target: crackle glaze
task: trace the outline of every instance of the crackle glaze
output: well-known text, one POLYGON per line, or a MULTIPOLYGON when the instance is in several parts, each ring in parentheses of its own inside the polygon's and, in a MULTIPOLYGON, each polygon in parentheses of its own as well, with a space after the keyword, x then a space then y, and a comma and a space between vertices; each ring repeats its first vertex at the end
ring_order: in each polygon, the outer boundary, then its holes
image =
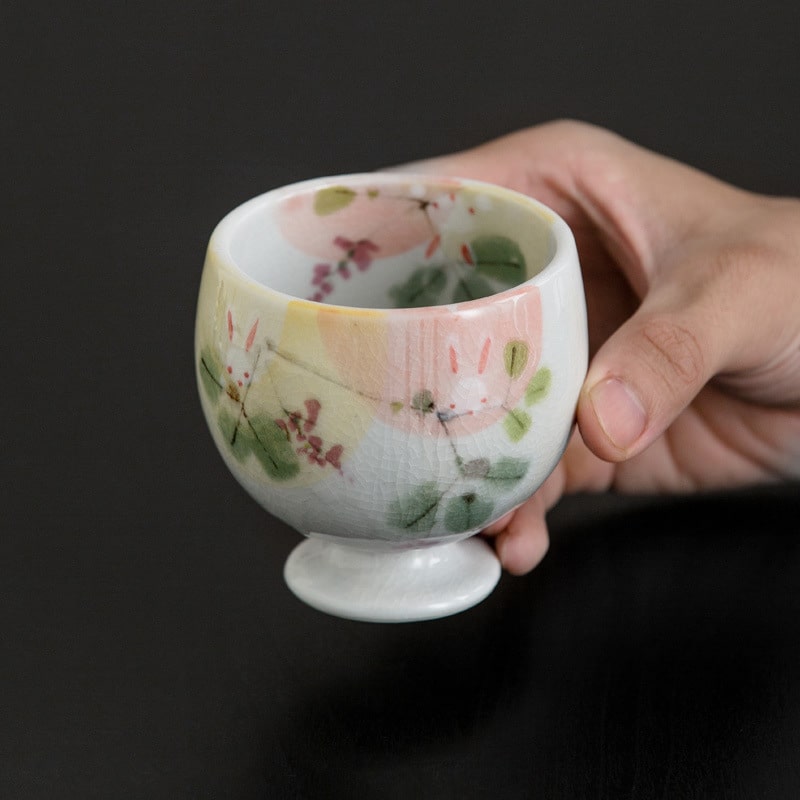
POLYGON ((404 549, 471 536, 527 498, 555 467, 571 432, 577 398, 587 365, 586 315, 580 269, 571 231, 550 209, 520 194, 481 182, 374 173, 318 179, 276 189, 243 204, 220 221, 209 242, 197 306, 195 354, 202 407, 217 446, 231 472, 260 504, 305 535, 327 537, 362 547, 404 549))

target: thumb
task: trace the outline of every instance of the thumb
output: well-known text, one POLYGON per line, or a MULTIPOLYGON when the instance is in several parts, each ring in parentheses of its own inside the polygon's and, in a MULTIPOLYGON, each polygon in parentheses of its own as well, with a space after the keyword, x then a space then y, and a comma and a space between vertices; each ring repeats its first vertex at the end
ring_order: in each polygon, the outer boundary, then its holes
POLYGON ((725 357, 726 345, 718 314, 712 313, 711 302, 719 303, 719 298, 691 296, 677 288, 681 284, 671 283, 661 291, 654 287, 637 312, 618 329, 596 353, 589 368, 578 405, 578 421, 582 437, 589 448, 603 460, 624 461, 642 451, 667 429, 717 371, 725 357))

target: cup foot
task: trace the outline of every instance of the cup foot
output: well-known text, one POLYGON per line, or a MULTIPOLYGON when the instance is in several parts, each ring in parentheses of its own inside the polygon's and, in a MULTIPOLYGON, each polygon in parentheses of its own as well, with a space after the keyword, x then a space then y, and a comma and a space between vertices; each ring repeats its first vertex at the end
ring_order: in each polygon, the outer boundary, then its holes
POLYGON ((465 610, 484 600, 495 587, 501 574, 500 564, 491 547, 479 537, 473 536, 456 542, 446 542, 422 548, 401 550, 368 550, 340 544, 329 539, 314 537, 307 538, 292 551, 285 564, 284 577, 289 589, 303 602, 323 612, 348 619, 375 622, 406 622, 442 618, 465 610))

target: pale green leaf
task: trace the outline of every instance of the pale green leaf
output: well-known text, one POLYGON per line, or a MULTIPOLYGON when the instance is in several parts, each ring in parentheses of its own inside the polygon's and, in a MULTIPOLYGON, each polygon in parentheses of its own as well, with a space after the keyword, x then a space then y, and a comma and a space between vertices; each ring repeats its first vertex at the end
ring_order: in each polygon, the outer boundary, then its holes
POLYGON ((252 438, 251 450, 269 476, 278 481, 287 480, 295 476, 300 470, 299 457, 283 429, 278 426, 274 419, 267 417, 247 418, 246 423, 252 438))
POLYGON ((527 472, 529 467, 529 462, 525 460, 511 457, 503 457, 493 464, 488 470, 485 476, 486 479, 499 488, 504 489, 509 487, 523 478, 527 472))
POLYGON ((489 519, 494 507, 492 502, 480 497, 473 492, 467 492, 450 500, 447 505, 444 522, 447 529, 452 532, 462 532, 479 529, 489 519))
POLYGON ((390 503, 387 512, 387 522, 394 527, 410 532, 418 533, 430 531, 434 526, 437 512, 442 495, 436 484, 432 482, 428 482, 413 489, 406 495, 390 503))
POLYGON ((547 394, 550 388, 552 380, 552 374, 550 369, 546 367, 541 367, 532 378, 527 387, 525 395, 525 403, 529 406, 542 400, 547 394))
POLYGON ((529 352, 529 347, 525 342, 518 340, 507 342, 504 349, 504 363, 507 374, 513 379, 518 378, 524 370, 528 360, 529 352))
POLYGON ((219 398, 224 388, 222 373, 222 366, 213 349, 207 346, 202 349, 198 365, 198 372, 201 384, 208 397, 212 402, 216 402, 219 398))
POLYGON ((320 216, 328 215, 336 212, 348 206, 356 198, 356 193, 354 190, 344 186, 333 186, 318 191, 315 196, 313 208, 315 213, 320 216))
POLYGON ((445 271, 441 267, 433 266, 427 266, 415 270, 405 283, 394 286, 389 291, 389 295, 394 300, 396 308, 410 308, 437 305, 440 301, 441 294, 447 283, 445 271))
POLYGON ((525 281, 527 277, 525 258, 517 243, 505 236, 482 236, 470 242, 470 246, 477 270, 486 276, 500 282, 506 287, 515 286, 525 281))
POLYGON ((482 298, 491 295, 495 289, 483 278, 474 272, 467 272, 460 276, 456 285, 452 299, 453 304, 482 298))
POLYGON ((220 411, 218 418, 218 423, 223 436, 235 458, 242 463, 251 452, 254 440, 251 429, 246 423, 243 415, 239 413, 232 413, 229 408, 223 407, 220 411))
POLYGON ((517 442, 521 440, 531 427, 532 421, 530 416, 524 411, 520 409, 514 409, 508 413, 503 423, 506 432, 512 442, 517 442))

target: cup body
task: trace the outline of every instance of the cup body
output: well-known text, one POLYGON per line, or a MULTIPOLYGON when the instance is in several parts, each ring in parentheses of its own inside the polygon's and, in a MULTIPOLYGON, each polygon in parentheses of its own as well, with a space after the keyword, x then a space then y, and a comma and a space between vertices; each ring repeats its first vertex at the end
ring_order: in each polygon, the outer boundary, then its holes
POLYGON ((216 445, 232 474, 263 507, 306 536, 328 536, 361 547, 414 547, 472 535, 524 501, 555 468, 573 428, 576 403, 587 365, 586 312, 579 264, 572 233, 561 218, 533 199, 486 183, 385 173, 318 178, 267 192, 232 211, 218 224, 209 242, 198 299, 195 338, 195 360, 202 407, 216 445))

